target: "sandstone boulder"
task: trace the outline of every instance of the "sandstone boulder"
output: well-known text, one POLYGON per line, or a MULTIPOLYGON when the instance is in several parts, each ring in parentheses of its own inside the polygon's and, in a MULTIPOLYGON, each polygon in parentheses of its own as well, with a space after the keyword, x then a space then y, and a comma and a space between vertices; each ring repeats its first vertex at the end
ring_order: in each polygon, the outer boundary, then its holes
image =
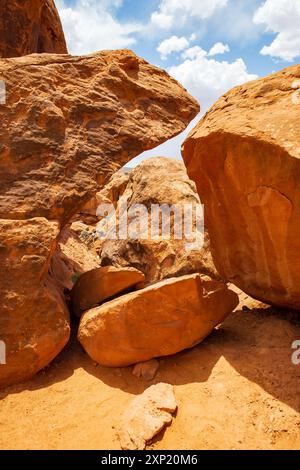
POLYGON ((237 87, 222 97, 211 109, 190 134, 183 146, 183 156, 190 176, 197 184, 198 193, 205 208, 205 219, 209 232, 213 257, 218 272, 249 295, 264 302, 300 310, 300 144, 299 95, 296 89, 300 76, 300 64, 262 79, 237 87))
POLYGON ((34 53, 48 53, 67 54, 67 48, 61 22, 53 0, 1 0, 0 7, 0 58, 8 58, 28 55, 34 53))
POLYGON ((55 248, 55 242, 59 229, 58 224, 42 218, 36 218, 25 221, 11 220, 0 220, 0 268, 1 290, 0 317, 0 340, 4 342, 6 347, 6 364, 0 366, 0 386, 26 379, 47 365, 61 350, 68 341, 70 332, 68 311, 64 300, 53 281, 47 274, 51 257, 55 248))
POLYGON ((158 383, 148 388, 144 392, 133 399, 128 408, 124 413, 121 420, 121 424, 118 433, 122 449, 125 450, 144 450, 148 442, 168 425, 172 423, 172 415, 177 409, 177 405, 172 384, 158 383))
POLYGON ((106 51, 83 57, 74 57, 62 55, 36 55, 0 61, 0 74, 6 85, 7 96, 6 105, 0 106, 1 127, 0 132, 0 216, 18 219, 39 216, 66 222, 95 194, 100 185, 125 163, 145 150, 152 148, 182 131, 199 110, 198 104, 180 85, 165 72, 149 64, 130 51, 106 51))
POLYGON ((113 265, 119 267, 133 266, 145 273, 147 284, 166 278, 184 275, 196 272, 201 272, 212 277, 218 277, 210 253, 208 236, 203 231, 203 227, 196 224, 196 207, 200 205, 199 197, 194 183, 188 178, 185 167, 182 162, 169 158, 158 157, 145 160, 131 171, 127 186, 117 204, 117 235, 119 232, 123 213, 127 211, 128 226, 138 227, 139 232, 134 238, 129 232, 124 240, 119 237, 112 240, 110 227, 108 223, 107 233, 104 237, 100 253, 102 266, 113 265), (158 235, 152 236, 151 232, 151 216, 154 212, 152 206, 159 206, 163 212, 165 206, 165 222, 161 220, 158 235), (184 211, 188 206, 192 208, 193 214, 193 220, 191 224, 192 234, 185 236, 185 230, 187 226, 184 221, 184 211), (149 217, 141 221, 140 212, 133 209, 141 204, 147 211, 149 217), (179 210, 179 219, 171 210, 175 205, 179 210), (170 228, 169 233, 163 234, 163 227, 168 228, 168 222, 170 228), (180 228, 182 235, 177 236, 175 227, 180 228), (170 211, 170 217, 168 218, 168 207, 170 211))
POLYGON ((120 295, 130 289, 134 289, 139 284, 144 283, 144 274, 134 268, 117 268, 110 266, 112 267, 97 268, 82 274, 75 284, 71 292, 72 309, 77 316, 81 316, 81 313, 94 307, 115 296, 120 295))
POLYGON ((78 334, 78 338, 84 348, 93 360, 104 366, 120 367, 149 360, 156 357, 174 354, 186 348, 190 348, 204 339, 219 324, 231 313, 238 303, 238 298, 236 294, 229 290, 225 284, 197 274, 165 280, 141 290, 125 295, 86 312, 81 318, 78 334))

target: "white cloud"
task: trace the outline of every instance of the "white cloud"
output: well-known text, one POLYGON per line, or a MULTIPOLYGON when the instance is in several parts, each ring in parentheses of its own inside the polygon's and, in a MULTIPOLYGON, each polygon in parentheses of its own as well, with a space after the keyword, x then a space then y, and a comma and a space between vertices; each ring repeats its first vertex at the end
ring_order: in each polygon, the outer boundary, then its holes
POLYGON ((256 10, 254 17, 254 24, 266 24, 266 31, 278 33, 276 37, 269 46, 264 46, 261 51, 261 55, 269 55, 275 58, 279 58, 286 61, 292 61, 298 56, 300 56, 300 0, 267 0, 256 10))
MULTIPOLYGON (((191 94, 197 98, 201 105, 202 111, 206 111, 218 98, 232 87, 257 78, 257 76, 249 73, 246 65, 242 58, 237 59, 233 62, 219 61, 209 58, 207 54, 203 55, 203 49, 197 54, 191 55, 194 59, 187 59, 177 66, 174 66, 169 69, 169 73, 184 85, 191 94)), ((185 54, 189 53, 188 49, 185 54)))
POLYGON ((189 45, 189 41, 187 38, 183 37, 178 37, 174 35, 174 36, 171 37, 161 42, 158 47, 157 50, 159 52, 162 59, 165 60, 168 56, 174 52, 180 52, 187 48, 189 45))
MULTIPOLYGON (((250 74, 243 59, 239 58, 233 62, 223 61, 218 61, 208 56, 208 52, 204 50, 199 46, 194 46, 183 52, 182 56, 185 60, 177 66, 173 66, 168 70, 170 74, 185 86, 190 93, 197 99, 201 105, 201 115, 209 109, 215 102, 218 98, 230 89, 245 82, 258 78, 255 74, 250 74)), ((153 156, 165 156, 177 158, 181 159, 180 152, 181 145, 190 131, 199 121, 200 117, 198 115, 183 133, 158 147, 141 155, 132 163, 133 165, 145 158, 153 156)))
POLYGON ((229 45, 228 44, 224 44, 221 42, 217 42, 210 50, 208 53, 208 56, 213 56, 221 54, 223 54, 230 51, 229 45))
POLYGON ((74 6, 68 7, 63 0, 57 0, 57 5, 62 22, 70 54, 86 54, 105 49, 113 49, 129 47, 135 43, 134 33, 141 31, 142 25, 135 23, 121 23, 115 19, 113 14, 116 8, 122 6, 122 0, 76 0, 74 6))
POLYGON ((229 0, 161 0, 159 9, 152 14, 151 19, 152 23, 161 28, 165 29, 169 29, 175 25, 183 25, 189 17, 196 17, 203 20, 212 16, 218 8, 226 6, 229 0))

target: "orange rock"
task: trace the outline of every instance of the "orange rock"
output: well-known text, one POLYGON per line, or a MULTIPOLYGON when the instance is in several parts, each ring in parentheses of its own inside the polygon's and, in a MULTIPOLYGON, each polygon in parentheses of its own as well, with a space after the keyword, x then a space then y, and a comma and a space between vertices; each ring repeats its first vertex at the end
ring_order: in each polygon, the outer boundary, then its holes
POLYGON ((218 272, 249 295, 264 302, 291 308, 300 309, 300 240, 300 188, 300 105, 296 86, 300 76, 300 64, 267 77, 236 88, 229 92, 216 103, 190 134, 183 147, 183 154, 189 175, 197 184, 198 193, 205 207, 206 221, 211 241, 213 258, 218 272))
POLYGON ((59 16, 53 0, 24 0, 21 2, 18 0, 1 0, 0 7, 0 57, 7 58, 22 56, 34 53, 48 53, 67 54, 67 49, 64 34, 59 16))
MULTIPOLYGON (((195 221, 192 228, 194 232, 192 241, 183 236, 177 239, 174 235, 175 217, 171 213, 170 222, 170 237, 156 236, 152 238, 148 223, 150 218, 152 205, 166 206, 171 208, 174 204, 179 206, 182 215, 185 205, 190 204, 195 209, 200 203, 194 182, 188 178, 184 164, 176 159, 157 157, 145 160, 130 172, 127 187, 122 192, 117 205, 117 213, 122 214, 122 206, 127 198, 128 216, 128 223, 137 225, 139 221, 139 214, 132 213, 133 206, 140 204, 148 209, 149 218, 141 228, 141 232, 137 238, 131 238, 112 240, 104 238, 101 247, 101 262, 102 266, 113 265, 119 267, 134 266, 145 274, 147 284, 156 282, 162 279, 184 275, 196 272, 200 272, 213 277, 218 277, 211 256, 209 246, 209 237, 205 235, 205 244, 201 248, 202 238, 202 233, 198 230, 195 221), (190 241, 195 242, 195 234, 199 239, 199 246, 190 244, 190 241)), ((105 194, 105 188, 98 194, 105 194)), ((110 190, 113 183, 113 179, 109 184, 110 190)), ((116 228, 118 233, 119 223, 116 228)))
POLYGON ((120 367, 149 360, 156 357, 174 354, 184 349, 189 348, 202 341, 220 323, 231 313, 238 303, 238 296, 227 288, 225 284, 197 274, 165 280, 141 290, 125 295, 86 312, 82 317, 79 328, 78 338, 84 348, 93 360, 105 366, 120 367))
POLYGON ((128 408, 122 416, 120 428, 118 432, 119 439, 123 450, 144 450, 148 442, 168 425, 172 423, 172 415, 177 409, 177 404, 175 399, 173 386, 165 383, 158 383, 148 388, 144 392, 133 399, 128 408))
POLYGON ((51 260, 50 272, 51 276, 58 284, 62 292, 66 293, 66 292, 71 291, 78 278, 84 273, 100 266, 100 258, 87 248, 87 247, 73 231, 68 228, 64 228, 59 235, 57 242, 56 250, 51 260))
POLYGON ((30 377, 49 363, 61 350, 68 341, 70 332, 68 311, 64 300, 53 282, 47 274, 51 256, 55 248, 55 242, 59 229, 58 224, 42 218, 37 218, 26 221, 8 220, 0 220, 0 268, 1 290, 0 317, 0 340, 6 344, 6 365, 0 365, 0 385, 7 385, 30 377))
POLYGON ((84 273, 81 275, 75 284, 71 292, 71 297, 73 310, 76 315, 80 316, 82 312, 92 308, 115 296, 120 295, 129 289, 133 289, 138 284, 144 282, 144 274, 133 268, 116 268, 111 266, 107 267, 97 268, 84 273))
POLYGON ((7 98, 6 105, 0 105, 1 128, 0 133, 0 217, 21 218, 40 216, 65 223, 95 194, 100 185, 124 164, 145 150, 150 149, 182 131, 199 110, 198 104, 181 86, 164 71, 151 65, 128 50, 100 52, 86 57, 74 57, 62 55, 35 55, 14 59, 0 60, 0 77, 6 82, 7 98))

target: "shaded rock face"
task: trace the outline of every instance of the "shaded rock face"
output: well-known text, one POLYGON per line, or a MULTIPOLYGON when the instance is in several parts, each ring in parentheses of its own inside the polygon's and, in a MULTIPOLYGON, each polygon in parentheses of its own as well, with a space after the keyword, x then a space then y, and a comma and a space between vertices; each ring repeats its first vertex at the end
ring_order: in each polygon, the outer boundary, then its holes
POLYGON ((9 58, 23 56, 34 53, 47 53, 66 54, 68 53, 64 35, 60 19, 55 4, 53 0, 1 0, 0 7, 0 58, 9 58))
POLYGON ((196 182, 201 201, 205 207, 206 222, 209 232, 213 257, 217 269, 222 276, 256 299, 279 306, 300 309, 300 201, 300 142, 299 97, 295 89, 297 81, 300 77, 300 64, 262 79, 233 89, 218 101, 190 134, 183 146, 183 155, 190 177, 196 182))
POLYGON ((0 134, 0 178, 1 182, 0 197, 0 217, 21 219, 40 216, 65 222, 83 206, 94 194, 99 186, 124 164, 145 150, 150 149, 182 131, 199 110, 198 105, 177 82, 165 72, 149 64, 128 50, 118 51, 105 51, 85 57, 77 57, 54 55, 33 55, 22 58, 0 61, 0 74, 6 84, 7 104, 0 106, 1 129, 0 134))
POLYGON ((0 219, 2 244, 0 250, 1 264, 0 291, 4 293, 0 316, 0 340, 5 342, 7 351, 7 364, 0 367, 0 385, 8 384, 28 378, 49 363, 61 350, 69 338, 68 310, 61 291, 72 289, 73 275, 98 266, 93 254, 88 258, 73 236, 64 240, 65 233, 58 237, 63 225, 90 199, 101 183, 126 162, 141 152, 158 144, 182 131, 198 111, 198 105, 179 84, 162 71, 152 66, 129 51, 107 51, 86 57, 73 57, 61 55, 32 55, 16 59, 0 60, 0 75, 6 86, 6 104, 0 104, 0 219), (54 259, 48 276, 50 263, 54 253, 54 259))
POLYGON ((0 220, 0 268, 1 290, 0 317, 0 337, 6 346, 6 364, 0 366, 0 385, 5 385, 29 377, 49 363, 65 345, 69 338, 69 314, 62 296, 48 274, 50 259, 54 251, 59 228, 57 222, 50 222, 43 218, 35 218, 27 221, 5 220, 0 220))
MULTIPOLYGON (((148 223, 150 219, 152 205, 166 206, 172 208, 175 204, 179 207, 182 214, 186 205, 190 205, 194 210, 200 203, 194 182, 188 178, 184 164, 176 159, 158 157, 145 160, 129 173, 126 189, 122 188, 122 196, 116 205, 118 217, 117 234, 120 226, 119 222, 124 212, 124 204, 126 200, 129 224, 138 226, 140 213, 130 212, 135 205, 142 205, 148 210, 149 218, 142 226, 138 236, 134 238, 129 236, 125 239, 112 240, 108 234, 101 247, 101 262, 102 266, 113 265, 118 267, 133 266, 145 273, 147 284, 166 278, 200 272, 218 278, 210 253, 208 236, 205 234, 203 247, 201 238, 203 235, 196 225, 196 213, 193 214, 194 220, 192 225, 193 233, 190 239, 184 236, 177 238, 173 227, 179 224, 183 234, 186 227, 171 211, 170 224, 170 236, 164 237, 161 230, 158 236, 152 237, 150 232, 151 228, 148 223), (195 243, 197 235, 200 244, 195 243)), ((106 199, 99 196, 104 193, 105 189, 97 195, 99 204, 106 199)), ((107 185, 111 188, 113 180, 107 185)), ((161 218, 160 230, 163 223, 161 218)), ((114 197, 111 201, 115 204, 114 197)))
POLYGON ((51 259, 50 272, 51 277, 57 283, 60 288, 61 292, 68 296, 78 278, 84 273, 99 267, 100 263, 100 259, 97 255, 87 248, 86 244, 82 242, 76 233, 67 227, 65 227, 60 233, 58 238, 55 252, 51 259))
POLYGON ((121 367, 145 361, 157 357, 170 355, 191 347, 200 342, 219 324, 231 313, 238 304, 238 296, 227 288, 226 284, 213 280, 208 277, 196 274, 165 280, 141 290, 125 295, 86 312, 81 318, 78 334, 78 338, 83 347, 93 360, 104 366, 115 367, 121 367))
POLYGON ((123 450, 144 450, 148 442, 168 425, 172 423, 172 415, 177 409, 177 405, 174 393, 174 389, 172 385, 164 383, 158 383, 148 388, 144 392, 133 399, 124 413, 121 419, 121 423, 118 432, 119 439, 123 450))

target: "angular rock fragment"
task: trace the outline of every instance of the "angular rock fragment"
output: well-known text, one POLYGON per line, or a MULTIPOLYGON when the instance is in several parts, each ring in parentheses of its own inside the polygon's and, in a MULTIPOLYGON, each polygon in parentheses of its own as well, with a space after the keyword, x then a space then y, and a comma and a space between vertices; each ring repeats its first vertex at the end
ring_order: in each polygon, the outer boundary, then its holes
POLYGON ((159 383, 148 388, 140 395, 133 399, 128 408, 123 414, 120 427, 118 434, 121 444, 122 450, 141 450, 145 449, 147 443, 167 426, 171 424, 172 420, 172 415, 177 410, 177 406, 172 385, 164 383, 159 383))

